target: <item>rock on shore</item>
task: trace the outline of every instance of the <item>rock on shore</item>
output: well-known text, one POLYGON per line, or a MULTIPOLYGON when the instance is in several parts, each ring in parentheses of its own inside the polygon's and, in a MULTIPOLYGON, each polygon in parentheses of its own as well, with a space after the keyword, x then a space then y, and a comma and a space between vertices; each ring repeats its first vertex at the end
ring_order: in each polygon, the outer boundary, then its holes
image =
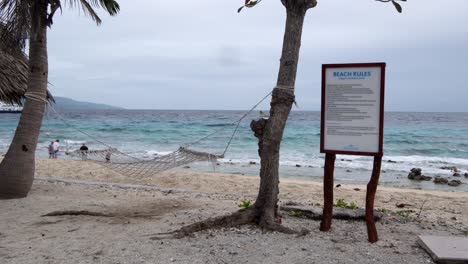
POLYGON ((433 181, 434 183, 439 184, 446 184, 448 183, 448 179, 444 177, 436 176, 433 181))
POLYGON ((412 180, 416 180, 420 181, 423 180, 428 181, 432 179, 432 177, 422 175, 422 169, 420 168, 412 168, 409 174, 408 175, 408 179, 412 180))

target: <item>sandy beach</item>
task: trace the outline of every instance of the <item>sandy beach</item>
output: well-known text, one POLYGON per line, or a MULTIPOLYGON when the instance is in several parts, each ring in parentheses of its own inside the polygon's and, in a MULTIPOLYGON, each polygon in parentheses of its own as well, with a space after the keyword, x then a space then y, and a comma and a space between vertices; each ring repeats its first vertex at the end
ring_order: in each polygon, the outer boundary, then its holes
MULTIPOLYGON (((319 232, 319 221, 295 217, 283 212, 283 224, 294 229, 307 228, 312 233, 301 237, 263 231, 253 226, 211 230, 197 233, 192 237, 177 239, 151 240, 155 233, 171 231, 189 223, 238 210, 238 204, 245 199, 255 200, 259 177, 197 172, 186 169, 178 169, 143 178, 129 178, 90 162, 55 160, 38 160, 35 183, 29 196, 24 199, 0 201, 0 257, 1 263, 351 263, 432 263, 431 258, 416 244, 418 234, 431 234, 468 236, 468 192, 448 192, 387 188, 378 188, 375 207, 386 213, 377 226, 381 240, 374 244, 367 243, 365 222, 334 220, 331 232, 319 232), (100 216, 42 216, 57 210, 85 210, 104 214, 100 216)), ((320 182, 304 182, 285 179, 280 184, 280 205, 290 202, 320 207, 323 200, 320 182)), ((335 200, 342 199, 348 202, 355 201, 360 208, 364 206, 365 186, 343 184, 335 190, 335 200)))

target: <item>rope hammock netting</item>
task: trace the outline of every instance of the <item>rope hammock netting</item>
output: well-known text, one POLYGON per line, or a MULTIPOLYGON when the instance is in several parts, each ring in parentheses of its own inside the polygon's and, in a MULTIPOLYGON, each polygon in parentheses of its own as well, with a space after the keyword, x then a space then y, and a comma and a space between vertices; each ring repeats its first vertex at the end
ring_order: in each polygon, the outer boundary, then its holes
MULTIPOLYGON (((46 118, 49 119, 49 109, 67 126, 87 136, 104 147, 98 150, 90 150, 86 151, 76 150, 66 152, 67 156, 73 159, 91 161, 117 172, 125 176, 132 177, 138 177, 155 174, 191 163, 196 162, 208 161, 214 163, 220 158, 223 158, 229 148, 242 120, 244 119, 254 110, 267 98, 274 92, 272 90, 236 121, 229 125, 236 125, 222 153, 216 154, 206 152, 198 151, 191 149, 192 146, 226 129, 226 127, 221 128, 191 143, 183 145, 176 150, 166 155, 159 155, 155 158, 147 159, 138 158, 119 151, 118 149, 107 144, 86 132, 74 126, 65 120, 65 118, 49 105, 46 118)), ((278 86, 274 89, 282 89, 292 91, 295 87, 283 86, 278 86)), ((30 95, 29 99, 33 99, 30 95)))

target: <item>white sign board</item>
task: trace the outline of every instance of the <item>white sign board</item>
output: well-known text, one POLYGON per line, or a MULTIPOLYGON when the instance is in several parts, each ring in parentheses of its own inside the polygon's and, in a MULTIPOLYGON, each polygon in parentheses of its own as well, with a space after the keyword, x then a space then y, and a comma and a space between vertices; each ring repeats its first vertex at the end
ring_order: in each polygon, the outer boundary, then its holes
POLYGON ((385 63, 374 63, 370 64, 347 64, 323 65, 322 72, 322 106, 321 151, 326 153, 345 154, 370 155, 382 154, 383 122, 383 100, 385 68, 385 63))

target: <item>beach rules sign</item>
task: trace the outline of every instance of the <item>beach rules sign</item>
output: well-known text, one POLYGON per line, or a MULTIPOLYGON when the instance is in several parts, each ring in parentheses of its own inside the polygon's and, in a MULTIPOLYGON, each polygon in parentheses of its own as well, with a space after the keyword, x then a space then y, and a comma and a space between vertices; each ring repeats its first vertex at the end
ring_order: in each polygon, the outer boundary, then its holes
POLYGON ((374 156, 373 167, 371 178, 367 186, 365 216, 369 243, 377 242, 378 238, 374 216, 374 201, 380 174, 383 151, 383 124, 384 110, 385 62, 375 63, 331 64, 322 64, 322 79, 320 152, 325 153, 324 180, 323 188, 324 192, 324 203, 322 220, 320 226, 320 231, 329 231, 331 227, 334 200, 333 196, 334 188, 334 167, 337 154, 374 156))
POLYGON ((382 154, 383 134, 384 93, 385 75, 385 63, 365 63, 361 64, 326 64, 322 65, 322 95, 321 142, 320 149, 321 153, 325 153, 372 156, 382 154))

